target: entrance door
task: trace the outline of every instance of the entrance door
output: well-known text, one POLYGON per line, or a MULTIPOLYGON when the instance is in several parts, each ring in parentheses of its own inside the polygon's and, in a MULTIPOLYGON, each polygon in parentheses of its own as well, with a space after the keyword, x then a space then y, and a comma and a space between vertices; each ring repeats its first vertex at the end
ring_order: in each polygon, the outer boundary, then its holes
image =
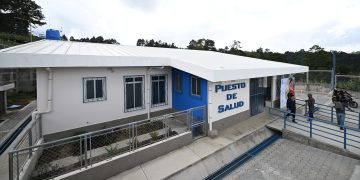
POLYGON ((250 115, 253 116, 260 113, 264 111, 265 102, 264 99, 264 93, 263 78, 252 78, 254 79, 250 79, 250 115))

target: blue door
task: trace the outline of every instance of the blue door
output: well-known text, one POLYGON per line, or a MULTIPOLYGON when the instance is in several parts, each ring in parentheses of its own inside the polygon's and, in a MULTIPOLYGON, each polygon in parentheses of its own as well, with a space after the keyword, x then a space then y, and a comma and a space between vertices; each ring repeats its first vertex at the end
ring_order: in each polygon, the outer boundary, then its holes
POLYGON ((264 111, 265 102, 265 98, 264 85, 263 86, 264 81, 263 78, 252 78, 254 79, 250 79, 250 115, 253 116, 260 113, 264 111))

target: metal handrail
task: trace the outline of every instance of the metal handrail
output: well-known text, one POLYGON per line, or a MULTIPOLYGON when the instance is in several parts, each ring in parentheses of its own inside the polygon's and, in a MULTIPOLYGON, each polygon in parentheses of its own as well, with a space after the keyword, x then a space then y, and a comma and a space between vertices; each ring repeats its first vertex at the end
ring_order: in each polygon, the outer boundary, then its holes
POLYGON ((78 139, 85 136, 89 136, 91 135, 98 134, 116 129, 125 127, 129 127, 131 125, 135 125, 147 122, 154 122, 162 120, 165 118, 167 118, 175 116, 177 114, 186 113, 184 112, 197 110, 207 107, 205 106, 200 106, 198 107, 192 108, 185 110, 172 113, 155 117, 148 119, 138 121, 112 127, 95 131, 90 132, 82 134, 69 137, 44 143, 21 149, 15 149, 9 152, 10 153, 15 153, 21 151, 32 149, 45 146, 50 145, 50 146, 56 144, 60 142, 69 141, 69 140, 78 139))
POLYGON ((283 113, 284 119, 284 130, 288 126, 304 131, 310 133, 310 139, 314 135, 320 136, 327 139, 337 142, 338 142, 343 144, 343 148, 346 149, 348 145, 349 146, 359 149, 360 149, 360 146, 356 146, 348 143, 347 141, 351 141, 360 144, 360 141, 359 141, 348 137, 350 136, 357 137, 355 138, 360 138, 360 136, 354 134, 348 131, 349 130, 355 131, 360 133, 360 130, 356 128, 348 127, 339 125, 317 118, 310 118, 310 117, 299 114, 288 112, 290 111, 285 111, 281 109, 271 108, 269 108, 269 113, 272 114, 271 110, 275 110, 280 112, 283 113), (295 120, 299 121, 302 123, 310 124, 308 126, 298 123, 294 124, 286 124, 288 115, 295 115, 295 120), (328 124, 334 126, 338 128, 343 128, 344 132, 317 124, 313 122, 318 122, 328 124), (314 130, 325 133, 325 134, 333 136, 340 138, 343 138, 343 142, 339 141, 338 139, 334 139, 325 135, 314 132, 312 131, 314 130), (316 128, 314 126, 322 128, 344 134, 343 136, 338 135, 322 129, 316 128), (305 127, 310 129, 308 130, 304 129, 296 126, 300 126, 305 127), (300 119, 299 118, 299 117, 305 118, 310 120, 308 121, 300 119))

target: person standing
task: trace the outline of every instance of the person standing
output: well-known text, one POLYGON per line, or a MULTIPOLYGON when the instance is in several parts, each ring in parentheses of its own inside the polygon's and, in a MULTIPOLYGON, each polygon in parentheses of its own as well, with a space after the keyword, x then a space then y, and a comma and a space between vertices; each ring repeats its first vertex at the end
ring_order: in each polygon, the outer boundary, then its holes
POLYGON ((295 119, 296 107, 295 96, 293 94, 289 93, 286 106, 287 106, 287 111, 289 111, 291 112, 286 115, 287 116, 292 116, 292 122, 296 123, 295 119))
POLYGON ((315 100, 312 96, 312 94, 308 94, 308 100, 306 100, 308 107, 308 114, 309 118, 308 120, 309 122, 311 118, 314 118, 313 113, 314 115, 315 105, 315 100))
POLYGON ((340 130, 343 130, 344 129, 345 113, 345 108, 344 104, 340 101, 339 97, 335 97, 337 98, 333 98, 334 107, 336 110, 336 112, 337 122, 340 127, 340 130))

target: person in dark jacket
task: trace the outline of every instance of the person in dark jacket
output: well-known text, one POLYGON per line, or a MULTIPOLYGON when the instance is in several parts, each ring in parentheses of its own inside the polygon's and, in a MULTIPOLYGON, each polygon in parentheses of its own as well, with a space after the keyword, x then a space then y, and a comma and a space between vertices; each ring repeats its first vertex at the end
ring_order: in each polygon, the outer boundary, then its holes
POLYGON ((315 100, 312 96, 312 94, 308 94, 308 100, 306 100, 308 106, 308 110, 309 122, 311 118, 314 118, 313 113, 314 115, 315 105, 315 100))
POLYGON ((339 97, 335 97, 337 98, 333 98, 334 107, 336 110, 337 122, 340 127, 340 130, 343 130, 345 118, 345 108, 344 103, 341 102, 339 97))
POLYGON ((295 119, 296 107, 295 97, 294 95, 290 93, 288 96, 286 107, 287 107, 287 111, 290 111, 290 113, 285 116, 292 116, 293 120, 292 118, 292 122, 296 123, 295 119))

